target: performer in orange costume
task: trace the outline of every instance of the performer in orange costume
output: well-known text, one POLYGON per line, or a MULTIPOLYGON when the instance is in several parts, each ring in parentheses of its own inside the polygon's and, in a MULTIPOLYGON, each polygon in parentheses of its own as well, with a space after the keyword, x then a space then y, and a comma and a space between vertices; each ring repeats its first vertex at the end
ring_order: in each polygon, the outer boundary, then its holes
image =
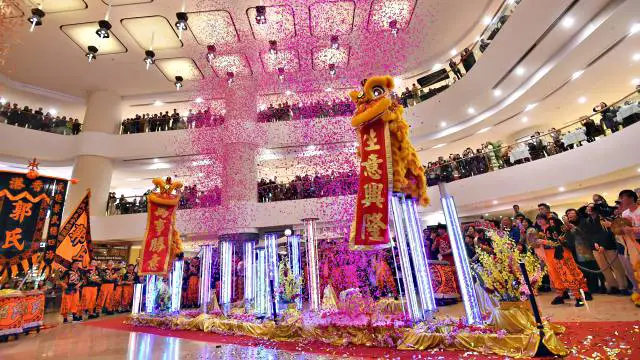
POLYGON ((137 281, 137 275, 134 270, 134 265, 130 263, 127 267, 127 272, 123 275, 121 289, 122 287, 122 294, 121 311, 126 312, 130 311, 132 303, 133 297, 133 289, 134 285, 137 281))
POLYGON ((200 266, 199 259, 200 258, 194 257, 191 261, 189 265, 187 296, 186 303, 190 306, 196 307, 198 305, 199 297, 199 275, 200 271, 199 264, 200 266))
POLYGON ((380 254, 375 256, 374 263, 376 278, 376 284, 380 295, 384 292, 385 285, 394 297, 398 295, 396 285, 392 273, 391 269, 388 264, 386 260, 384 255, 380 254))
POLYGON ((96 303, 98 291, 98 288, 101 284, 101 280, 97 268, 97 263, 94 259, 85 271, 84 276, 84 282, 85 284, 82 289, 81 300, 81 311, 89 318, 97 318, 96 309, 96 303))
POLYGON ((63 322, 68 323, 68 314, 71 313, 73 317, 73 321, 82 321, 82 317, 78 316, 80 295, 80 288, 82 284, 82 276, 79 269, 80 261, 74 260, 71 269, 64 272, 60 278, 60 284, 63 289, 62 301, 60 313, 63 317, 63 322))
POLYGON ((108 261, 105 269, 102 269, 101 276, 102 283, 100 289, 97 305, 98 308, 101 309, 101 313, 104 312, 108 315, 113 315, 113 299, 114 285, 117 280, 118 275, 116 273, 112 261, 108 261))
MULTIPOLYGON (((122 285, 122 278, 123 276, 122 271, 122 267, 118 267, 119 268, 115 268, 116 281, 114 285, 113 297, 112 302, 112 311, 116 311, 120 312, 122 303, 122 296, 123 290, 122 285)), ((121 266, 124 264, 119 264, 121 266)))
POLYGON ((579 290, 583 290, 588 301, 591 297, 588 291, 586 280, 574 260, 571 251, 564 246, 564 237, 561 233, 561 229, 555 224, 550 224, 546 215, 540 214, 535 218, 545 238, 539 242, 544 246, 545 260, 552 286, 556 291, 558 295, 551 303, 553 305, 564 304, 565 291, 572 291, 576 301, 575 306, 580 307, 584 306, 584 300, 579 290))

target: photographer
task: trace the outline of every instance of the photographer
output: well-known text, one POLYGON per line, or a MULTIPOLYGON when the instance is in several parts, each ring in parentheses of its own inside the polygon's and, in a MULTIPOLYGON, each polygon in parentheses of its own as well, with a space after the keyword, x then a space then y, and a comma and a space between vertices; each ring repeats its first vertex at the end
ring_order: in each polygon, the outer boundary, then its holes
POLYGON ((620 294, 629 296, 630 292, 627 288, 628 281, 623 267, 618 258, 617 244, 614 235, 610 230, 611 222, 602 216, 609 213, 610 207, 602 203, 595 204, 591 203, 585 207, 586 217, 580 227, 588 239, 594 246, 593 254, 605 278, 607 289, 607 294, 613 295, 620 294))

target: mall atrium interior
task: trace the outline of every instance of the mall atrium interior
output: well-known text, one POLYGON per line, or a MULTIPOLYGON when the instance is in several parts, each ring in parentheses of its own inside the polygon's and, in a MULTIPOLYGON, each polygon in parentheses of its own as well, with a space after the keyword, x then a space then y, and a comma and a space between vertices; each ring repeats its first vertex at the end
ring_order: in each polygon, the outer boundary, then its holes
POLYGON ((640 160, 640 0, 0 0, 0 359, 463 359, 562 357, 581 359, 640 359, 640 160))

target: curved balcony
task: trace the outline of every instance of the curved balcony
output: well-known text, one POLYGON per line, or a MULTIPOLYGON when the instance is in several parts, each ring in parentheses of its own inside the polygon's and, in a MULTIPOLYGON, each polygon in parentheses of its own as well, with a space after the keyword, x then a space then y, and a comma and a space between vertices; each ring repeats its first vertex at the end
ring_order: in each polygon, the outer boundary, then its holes
MULTIPOLYGON (((623 130, 567 151, 551 156, 452 182, 448 185, 449 191, 455 196, 460 216, 474 215, 510 207, 512 203, 533 207, 539 202, 553 199, 554 203, 562 202, 563 196, 558 189, 561 185, 564 190, 586 195, 599 191, 604 186, 613 186, 617 188, 631 187, 638 182, 638 161, 635 151, 619 151, 619 149, 636 149, 640 131, 640 125, 631 125, 623 130)), ((248 204, 231 207, 221 206, 178 211, 178 228, 186 235, 215 237, 216 230, 213 226, 219 219, 237 216, 248 218, 247 227, 264 228, 297 224, 305 217, 318 217, 323 223, 340 223, 348 227, 356 196, 349 195, 248 204)), ((139 239, 144 235, 146 213, 128 215, 106 216, 92 216, 92 237, 97 240, 114 240, 139 239)), ((419 209, 423 217, 441 211, 437 186, 430 186, 427 192, 432 201, 428 207, 419 209)))

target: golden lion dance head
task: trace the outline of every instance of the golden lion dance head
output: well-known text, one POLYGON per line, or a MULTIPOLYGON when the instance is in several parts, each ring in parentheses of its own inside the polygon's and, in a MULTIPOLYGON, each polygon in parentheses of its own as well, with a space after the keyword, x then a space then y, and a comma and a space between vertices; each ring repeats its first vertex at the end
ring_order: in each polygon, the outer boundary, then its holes
POLYGON ((396 106, 395 102, 391 99, 391 93, 394 88, 394 82, 392 77, 388 76, 380 76, 362 80, 363 91, 352 91, 350 94, 351 99, 356 105, 356 110, 351 123, 353 127, 358 127, 363 124, 381 117, 388 110, 392 109, 396 106))
POLYGON ((393 174, 393 191, 403 193, 419 201, 421 205, 426 206, 429 202, 426 192, 426 181, 423 168, 409 137, 409 126, 403 115, 403 108, 392 97, 392 92, 394 88, 394 82, 392 76, 378 76, 362 80, 362 91, 351 91, 350 96, 356 107, 351 123, 353 127, 357 128, 366 123, 378 120, 388 123, 390 138, 390 149, 392 158, 393 174))

